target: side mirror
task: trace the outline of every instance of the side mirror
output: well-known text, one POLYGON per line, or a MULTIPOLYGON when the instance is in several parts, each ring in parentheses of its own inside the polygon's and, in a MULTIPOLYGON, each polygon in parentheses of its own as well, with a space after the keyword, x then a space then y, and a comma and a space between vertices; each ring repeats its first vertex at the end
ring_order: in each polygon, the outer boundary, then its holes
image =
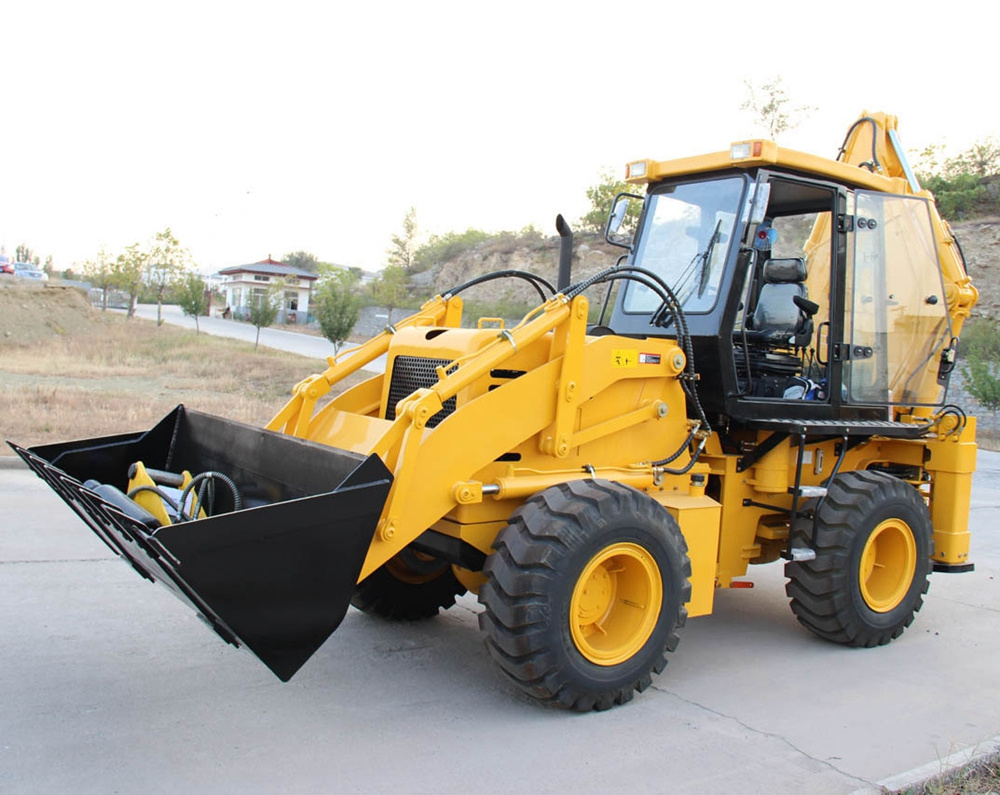
POLYGON ((622 197, 618 197, 611 211, 607 226, 607 234, 617 234, 619 231, 625 218, 629 205, 629 199, 622 197))
POLYGON ((633 199, 642 202, 644 197, 633 194, 621 193, 616 196, 605 227, 605 240, 610 244, 631 250, 631 240, 636 229, 627 229, 626 220, 632 218, 637 217, 638 213, 631 213, 633 199), (626 232, 622 233, 623 227, 626 227, 626 232))

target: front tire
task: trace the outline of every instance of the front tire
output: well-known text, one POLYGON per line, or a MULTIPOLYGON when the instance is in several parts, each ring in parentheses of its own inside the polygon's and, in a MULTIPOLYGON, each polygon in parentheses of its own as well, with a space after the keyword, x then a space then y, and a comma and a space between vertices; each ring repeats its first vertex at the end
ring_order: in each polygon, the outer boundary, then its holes
POLYGON ((910 626, 928 588, 934 532, 927 507, 920 493, 906 482, 880 472, 859 471, 840 474, 834 479, 815 516, 815 538, 810 514, 816 510, 817 500, 807 502, 791 533, 793 547, 811 546, 818 553, 814 561, 790 562, 785 565, 786 593, 791 599, 791 609, 801 623, 823 639, 850 646, 867 647, 886 644, 910 626))
POLYGON ((634 489, 604 480, 572 481, 548 489, 528 499, 512 516, 506 528, 499 534, 484 569, 487 579, 478 596, 485 609, 478 619, 492 657, 504 673, 532 698, 580 711, 599 710, 626 702, 650 685, 652 672, 660 673, 666 665, 665 653, 676 649, 679 629, 686 621, 685 603, 690 600, 690 564, 684 539, 669 512, 649 497, 634 489))
POLYGON ((455 577, 450 564, 407 548, 389 560, 359 584, 351 601, 353 606, 363 611, 391 620, 414 621, 434 617, 443 609, 447 609, 455 604, 455 596, 465 593, 466 589, 455 577))

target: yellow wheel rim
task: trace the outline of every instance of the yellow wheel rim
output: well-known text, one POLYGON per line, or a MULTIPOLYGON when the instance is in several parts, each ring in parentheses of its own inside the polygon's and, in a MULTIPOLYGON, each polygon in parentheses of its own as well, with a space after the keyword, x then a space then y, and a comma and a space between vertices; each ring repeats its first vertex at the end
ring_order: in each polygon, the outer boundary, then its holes
POLYGON ((601 550, 584 568, 573 591, 570 607, 570 629, 575 646, 587 660, 598 665, 611 666, 628 660, 644 646, 656 626, 662 604, 663 584, 659 568, 650 554, 642 547, 633 543, 618 543, 601 550))
POLYGON ((417 551, 405 550, 386 562, 385 567, 388 572, 399 581, 413 585, 418 585, 429 582, 439 577, 446 566, 433 557, 417 551))
POLYGON ((913 580, 916 568, 916 542, 912 531, 907 523, 899 519, 889 519, 881 523, 873 530, 866 543, 860 559, 859 578, 862 597, 869 608, 876 612, 884 613, 893 610, 903 602, 913 580))

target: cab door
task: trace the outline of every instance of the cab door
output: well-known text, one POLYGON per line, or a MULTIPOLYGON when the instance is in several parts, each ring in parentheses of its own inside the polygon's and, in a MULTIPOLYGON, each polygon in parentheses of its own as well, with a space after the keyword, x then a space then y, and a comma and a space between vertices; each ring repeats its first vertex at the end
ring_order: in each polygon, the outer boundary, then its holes
POLYGON ((843 364, 844 397, 849 404, 883 408, 885 419, 893 419, 893 408, 942 404, 946 391, 937 378, 940 351, 949 344, 951 333, 943 282, 932 229, 929 203, 923 198, 856 191, 845 291, 845 331, 848 343, 835 347, 835 355, 843 364))

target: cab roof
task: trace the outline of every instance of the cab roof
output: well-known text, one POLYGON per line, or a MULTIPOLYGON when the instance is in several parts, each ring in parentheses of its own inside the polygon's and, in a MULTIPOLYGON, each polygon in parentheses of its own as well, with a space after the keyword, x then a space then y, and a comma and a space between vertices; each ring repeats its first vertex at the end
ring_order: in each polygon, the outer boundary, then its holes
POLYGON ((778 146, 774 141, 762 139, 733 142, 729 150, 671 160, 660 161, 647 159, 628 162, 626 169, 626 182, 632 184, 652 184, 674 177, 735 169, 748 171, 760 167, 774 167, 824 179, 854 187, 895 194, 910 193, 906 179, 887 176, 870 171, 866 168, 778 146))

